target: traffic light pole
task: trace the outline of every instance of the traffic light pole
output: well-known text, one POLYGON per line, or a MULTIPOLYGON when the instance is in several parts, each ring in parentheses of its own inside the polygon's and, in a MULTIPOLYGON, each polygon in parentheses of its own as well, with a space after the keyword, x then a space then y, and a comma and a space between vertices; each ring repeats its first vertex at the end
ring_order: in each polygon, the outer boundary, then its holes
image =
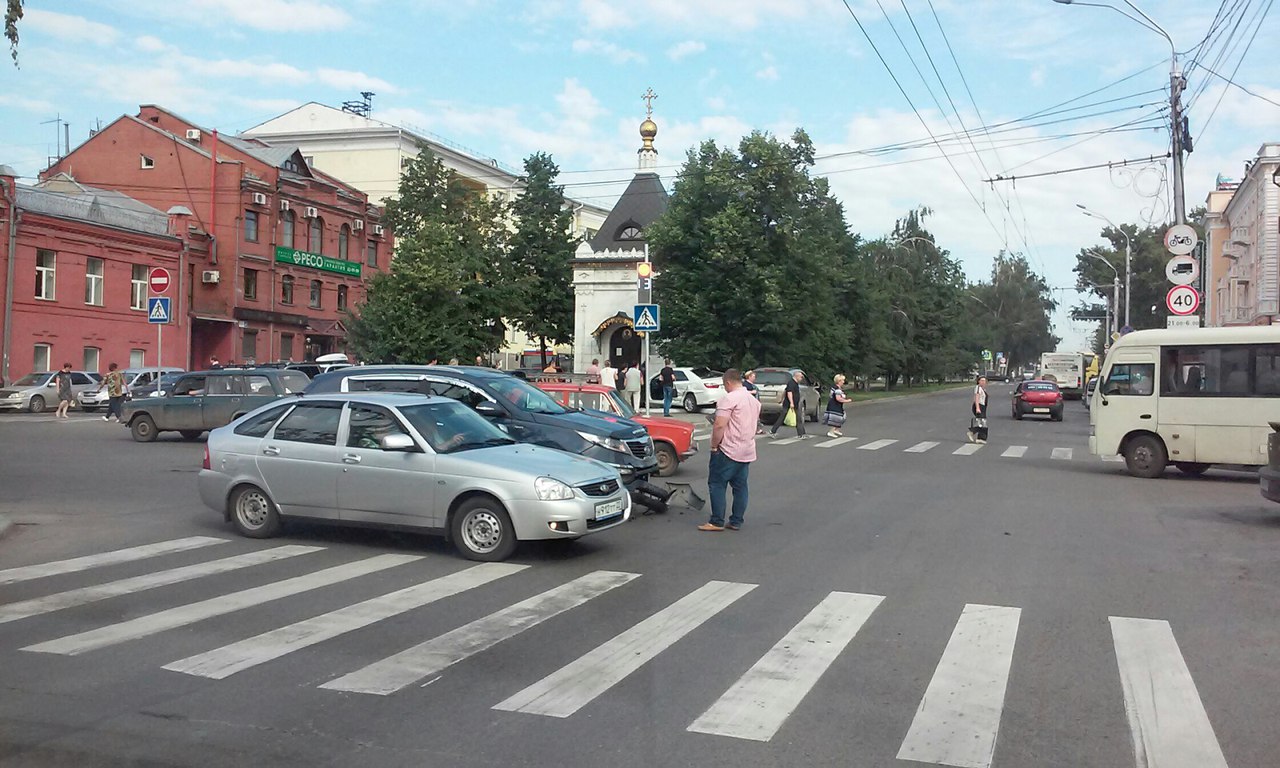
MULTIPOLYGON (((645 404, 645 417, 652 416, 652 391, 649 385, 650 332, 645 332, 642 342, 642 358, 641 362, 643 371, 641 395, 645 404)), ((637 293, 638 303, 645 304, 652 303, 652 269, 649 259, 649 249, 646 241, 644 252, 644 267, 641 271, 643 275, 638 274, 637 293)))

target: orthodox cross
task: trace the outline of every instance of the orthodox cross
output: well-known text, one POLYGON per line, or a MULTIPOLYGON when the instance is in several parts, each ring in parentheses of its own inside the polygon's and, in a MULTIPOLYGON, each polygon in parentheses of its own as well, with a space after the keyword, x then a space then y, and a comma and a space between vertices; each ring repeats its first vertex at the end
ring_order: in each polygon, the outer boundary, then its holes
POLYGON ((656 99, 658 96, 650 86, 641 97, 646 103, 646 117, 651 119, 652 111, 652 100, 656 99))

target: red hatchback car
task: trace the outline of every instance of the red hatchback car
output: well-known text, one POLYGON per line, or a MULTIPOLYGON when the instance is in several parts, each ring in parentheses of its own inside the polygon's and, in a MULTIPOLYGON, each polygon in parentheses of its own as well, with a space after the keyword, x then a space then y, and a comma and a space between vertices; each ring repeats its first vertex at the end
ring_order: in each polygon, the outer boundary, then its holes
POLYGON ((1014 419, 1021 420, 1024 415, 1047 415, 1054 421, 1062 421, 1064 408, 1063 395, 1057 384, 1052 381, 1038 380, 1020 382, 1014 389, 1012 403, 1012 414, 1014 419))
POLYGON ((698 450, 693 438, 694 426, 678 419, 657 416, 646 417, 637 413, 611 388, 598 384, 582 384, 570 382, 533 381, 536 386, 553 395, 556 400, 567 407, 599 411, 640 424, 647 430, 654 443, 659 475, 665 477, 674 473, 680 462, 693 456, 698 450))

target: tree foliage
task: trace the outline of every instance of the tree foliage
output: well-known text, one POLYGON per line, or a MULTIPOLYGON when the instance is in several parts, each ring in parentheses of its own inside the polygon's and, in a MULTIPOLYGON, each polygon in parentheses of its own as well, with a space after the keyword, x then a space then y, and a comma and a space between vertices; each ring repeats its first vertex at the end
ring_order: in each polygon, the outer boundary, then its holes
POLYGON ((1024 256, 1002 252, 994 259, 991 282, 974 284, 966 294, 973 301, 974 321, 977 331, 975 335, 985 348, 1005 353, 1009 369, 1013 370, 1036 361, 1043 352, 1054 350, 1061 338, 1052 334, 1050 316, 1057 306, 1050 288, 1042 278, 1031 270, 1024 256))
POLYGON ((511 321, 528 335, 539 340, 543 367, 547 364, 548 340, 561 343, 572 342, 574 327, 574 294, 572 282, 572 262, 576 241, 570 234, 571 214, 566 205, 562 187, 555 184, 560 170, 547 154, 536 153, 525 160, 525 189, 511 206, 515 227, 510 239, 510 262, 513 273, 519 275, 519 310, 510 317, 511 321))
POLYGON ((18 57, 17 50, 19 39, 17 24, 23 17, 23 0, 7 0, 4 22, 4 33, 11 46, 11 57, 16 67, 18 63, 18 57))

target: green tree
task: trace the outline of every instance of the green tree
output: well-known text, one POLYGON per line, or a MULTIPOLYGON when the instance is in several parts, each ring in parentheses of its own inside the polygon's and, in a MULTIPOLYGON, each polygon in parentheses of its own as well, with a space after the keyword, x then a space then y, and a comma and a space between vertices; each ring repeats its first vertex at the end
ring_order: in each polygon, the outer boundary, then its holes
POLYGON ((547 365, 548 339, 562 344, 572 341, 574 326, 574 295, 572 283, 572 262, 576 241, 570 234, 572 215, 566 206, 562 187, 555 184, 560 170, 547 154, 537 153, 527 158, 524 163, 526 184, 523 194, 510 206, 516 225, 510 241, 510 264, 515 273, 521 275, 519 307, 510 317, 511 321, 525 333, 539 340, 542 368, 547 365))
POLYGON ((503 319, 518 303, 506 256, 507 227, 502 206, 485 198, 482 193, 463 184, 424 146, 402 176, 398 198, 388 202, 384 220, 396 234, 396 252, 389 273, 376 275, 370 282, 367 299, 350 317, 349 331, 352 348, 361 360, 394 363, 422 363, 431 359, 457 357, 463 360, 496 351, 502 343, 503 319))
POLYGON ((972 285, 965 295, 972 301, 973 321, 978 331, 977 337, 985 349, 1005 352, 1009 370, 1014 370, 1039 359, 1041 353, 1053 350, 1061 339, 1052 333, 1051 316, 1057 305, 1050 288, 1042 277, 1032 271, 1024 256, 1002 252, 994 259, 991 281, 972 285))
POLYGON ((4 22, 4 33, 11 46, 11 56, 16 67, 18 62, 17 49, 19 38, 17 23, 23 16, 23 0, 7 0, 4 22))

